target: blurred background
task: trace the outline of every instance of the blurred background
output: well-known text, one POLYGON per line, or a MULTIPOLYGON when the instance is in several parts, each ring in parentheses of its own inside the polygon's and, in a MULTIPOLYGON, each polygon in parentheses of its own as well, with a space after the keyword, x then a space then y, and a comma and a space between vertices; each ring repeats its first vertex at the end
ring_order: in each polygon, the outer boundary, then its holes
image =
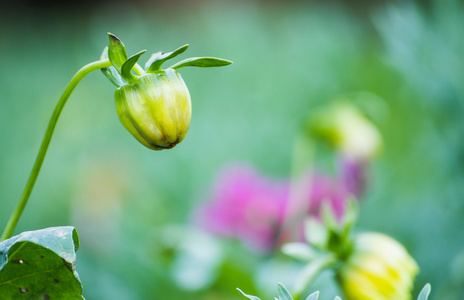
MULTIPOLYGON (((91 74, 79 85, 62 113, 34 192, 15 232, 65 225, 75 225, 80 235, 77 268, 84 287, 84 298, 89 299, 244 299, 234 288, 266 298, 275 295, 277 281, 289 286, 301 265, 277 253, 256 253, 235 240, 215 237, 192 225, 192 213, 211 197, 212 188, 225 166, 236 163, 248 163, 271 179, 284 180, 292 173, 293 146, 304 121, 313 110, 339 97, 353 93, 366 92, 379 98, 386 105, 373 119, 383 138, 383 152, 370 163, 357 231, 381 231, 400 241, 418 262, 421 270, 416 280, 414 295, 429 281, 433 287, 432 299, 464 299, 464 60, 464 3, 460 1, 168 1, 81 1, 77 2, 15 1, 3 5, 0 24, 0 228, 4 227, 24 187, 53 109, 70 78, 82 66, 97 59, 108 42, 106 32, 113 32, 124 42, 130 55, 146 48, 149 54, 161 50, 168 52, 188 42, 191 48, 181 57, 216 56, 235 61, 230 67, 213 69, 182 68, 181 73, 191 93, 193 110, 191 127, 186 139, 172 150, 156 152, 142 147, 120 124, 114 109, 114 87, 99 71, 91 74)), ((315 283, 311 290, 321 290, 321 299, 331 299, 339 292, 327 273, 315 283)))

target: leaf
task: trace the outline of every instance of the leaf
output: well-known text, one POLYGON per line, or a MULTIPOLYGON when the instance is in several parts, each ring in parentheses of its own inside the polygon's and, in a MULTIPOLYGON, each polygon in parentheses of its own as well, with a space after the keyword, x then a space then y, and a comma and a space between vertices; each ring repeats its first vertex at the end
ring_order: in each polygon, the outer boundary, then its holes
POLYGON ((307 300, 317 300, 319 296, 319 291, 317 291, 309 295, 306 299, 307 300))
POLYGON ((76 255, 75 251, 79 248, 78 236, 74 227, 55 227, 34 231, 24 232, 0 243, 0 299, 82 299, 82 286, 78 275, 75 269, 76 255))
POLYGON ((429 296, 431 291, 431 287, 430 283, 427 283, 422 289, 418 296, 417 300, 427 300, 429 296))
POLYGON ((286 243, 281 247, 281 251, 285 254, 301 261, 308 262, 316 258, 318 254, 312 247, 307 244, 301 243, 286 243))
POLYGON ((241 289, 237 288, 237 289, 241 294, 249 299, 254 300, 259 300, 261 299, 255 296, 249 295, 244 293, 241 289))
POLYGON ((172 69, 179 69, 185 67, 191 66, 196 67, 217 67, 229 65, 233 63, 232 61, 227 60, 218 58, 210 57, 195 57, 193 58, 189 58, 181 61, 175 64, 170 67, 172 69))
POLYGON ((121 40, 114 35, 110 33, 108 33, 109 38, 108 55, 110 61, 115 68, 120 72, 121 70, 122 65, 127 61, 127 55, 125 47, 121 40))
MULTIPOLYGON (((115 86, 120 87, 124 85, 125 83, 122 78, 121 76, 116 69, 112 66, 110 67, 101 69, 103 73, 115 86)), ((107 59, 108 59, 108 47, 105 47, 105 48, 102 53, 101 58, 102 60, 107 59)))
POLYGON ((180 47, 172 52, 165 53, 159 52, 153 54, 149 60, 146 65, 147 72, 149 73, 153 73, 161 70, 161 66, 164 62, 177 56, 181 54, 186 51, 189 46, 188 44, 187 44, 180 47))
POLYGON ((121 68, 121 74, 124 78, 130 82, 137 78, 130 72, 139 59, 141 55, 145 53, 146 51, 147 50, 143 50, 133 55, 125 61, 121 68))
POLYGON ((292 300, 292 297, 286 288, 280 283, 278 283, 278 294, 279 300, 292 300))

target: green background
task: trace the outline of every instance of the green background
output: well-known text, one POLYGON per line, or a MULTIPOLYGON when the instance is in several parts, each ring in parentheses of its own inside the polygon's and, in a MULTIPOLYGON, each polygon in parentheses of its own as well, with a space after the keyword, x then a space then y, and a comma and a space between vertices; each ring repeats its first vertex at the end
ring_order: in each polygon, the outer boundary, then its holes
MULTIPOLYGON (((82 280, 86 299, 242 299, 235 288, 266 297, 275 296, 277 280, 290 287, 298 265, 281 256, 263 257, 249 252, 236 243, 221 240, 220 266, 212 271, 206 268, 207 283, 193 290, 175 280, 174 262, 185 254, 181 246, 192 210, 208 198, 216 176, 224 166, 232 162, 248 162, 272 178, 289 177, 293 143, 302 122, 312 109, 342 95, 362 91, 376 94, 388 104, 388 114, 378 125, 384 140, 384 150, 371 166, 357 230, 381 231, 402 242, 422 268, 416 280, 415 295, 426 282, 432 283, 432 299, 462 299, 464 295, 464 116, 464 5, 460 1, 436 1, 428 2, 339 2, 177 1, 170 4, 153 2, 84 2, 57 7, 20 2, 4 10, 0 30, 0 227, 4 226, 22 191, 53 109, 70 78, 81 66, 98 59, 107 42, 108 30, 123 40, 130 55, 144 49, 151 53, 161 50, 168 52, 188 42, 191 46, 182 57, 215 56, 233 60, 234 64, 225 68, 209 69, 182 68, 181 73, 191 92, 193 111, 191 127, 186 139, 171 151, 154 152, 141 146, 120 124, 114 109, 114 87, 99 71, 90 75, 79 85, 62 113, 35 189, 15 232, 65 225, 75 226, 80 234, 81 247, 78 252, 77 268, 82 280), (266 268, 274 270, 275 278, 264 277, 266 268)), ((321 290, 321 299, 332 299, 338 292, 327 273, 312 288, 321 290)), ((146 54, 140 60, 144 63, 150 55, 146 54)))

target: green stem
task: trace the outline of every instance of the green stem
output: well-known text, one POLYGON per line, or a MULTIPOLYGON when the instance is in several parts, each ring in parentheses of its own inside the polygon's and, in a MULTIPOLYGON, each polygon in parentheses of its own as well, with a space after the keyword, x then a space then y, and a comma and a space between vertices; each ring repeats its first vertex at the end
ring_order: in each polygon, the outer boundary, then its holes
POLYGON ((69 83, 56 106, 54 111, 51 117, 39 151, 35 162, 21 197, 14 211, 9 220, 1 237, 0 241, 10 238, 26 205, 35 183, 39 173, 49 145, 57 122, 62 110, 68 99, 77 85, 85 76, 94 71, 111 66, 111 64, 108 59, 104 60, 101 60, 90 63, 81 68, 73 77, 69 83))
POLYGON ((295 300, 300 300, 305 290, 311 285, 321 272, 331 267, 336 264, 338 260, 336 256, 332 254, 327 254, 318 258, 317 258, 309 263, 301 272, 297 277, 295 284, 294 291, 292 297, 295 300))

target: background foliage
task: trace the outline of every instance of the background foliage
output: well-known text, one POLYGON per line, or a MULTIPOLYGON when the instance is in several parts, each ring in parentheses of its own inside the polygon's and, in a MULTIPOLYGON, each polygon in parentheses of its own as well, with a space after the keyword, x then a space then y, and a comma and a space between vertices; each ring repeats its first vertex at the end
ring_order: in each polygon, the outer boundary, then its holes
MULTIPOLYGON (((86 299, 152 299, 178 299, 187 295, 192 299, 241 299, 235 288, 239 287, 252 294, 273 295, 276 281, 283 281, 287 287, 298 266, 278 255, 272 259, 254 254, 230 241, 213 240, 194 231, 189 222, 191 213, 199 203, 207 200, 215 177, 226 164, 238 161, 251 163, 267 174, 280 178, 289 176, 293 142, 302 121, 313 108, 341 95, 361 91, 373 92, 387 103, 389 113, 378 122, 386 147, 371 169, 367 193, 363 203, 358 229, 380 231, 392 236, 405 245, 421 266, 415 293, 428 281, 434 288, 431 299, 461 299, 464 294, 464 217, 464 145, 463 141, 464 67, 464 7, 461 1, 436 1, 420 4, 409 2, 396 3, 314 2, 175 2, 172 6, 148 2, 100 4, 87 7, 84 1, 78 10, 68 7, 32 7, 20 1, 0 21, 0 142, 0 228, 4 227, 25 183, 53 108, 71 76, 83 65, 98 58, 107 41, 106 31, 113 32, 124 41, 130 54, 146 48, 150 53, 190 43, 189 56, 221 56, 235 62, 229 68, 206 70, 180 70, 192 95, 193 115, 190 131, 184 142, 171 151, 152 152, 139 145, 121 126, 114 109, 113 86, 99 73, 92 74, 76 89, 62 115, 35 189, 16 232, 63 225, 75 226, 81 236, 77 264, 86 299), (209 253, 206 258, 194 253, 209 253), (195 262, 201 262, 201 267, 191 266, 195 262)), ((313 287, 321 290, 321 299, 332 299, 338 292, 326 275, 313 287)))

